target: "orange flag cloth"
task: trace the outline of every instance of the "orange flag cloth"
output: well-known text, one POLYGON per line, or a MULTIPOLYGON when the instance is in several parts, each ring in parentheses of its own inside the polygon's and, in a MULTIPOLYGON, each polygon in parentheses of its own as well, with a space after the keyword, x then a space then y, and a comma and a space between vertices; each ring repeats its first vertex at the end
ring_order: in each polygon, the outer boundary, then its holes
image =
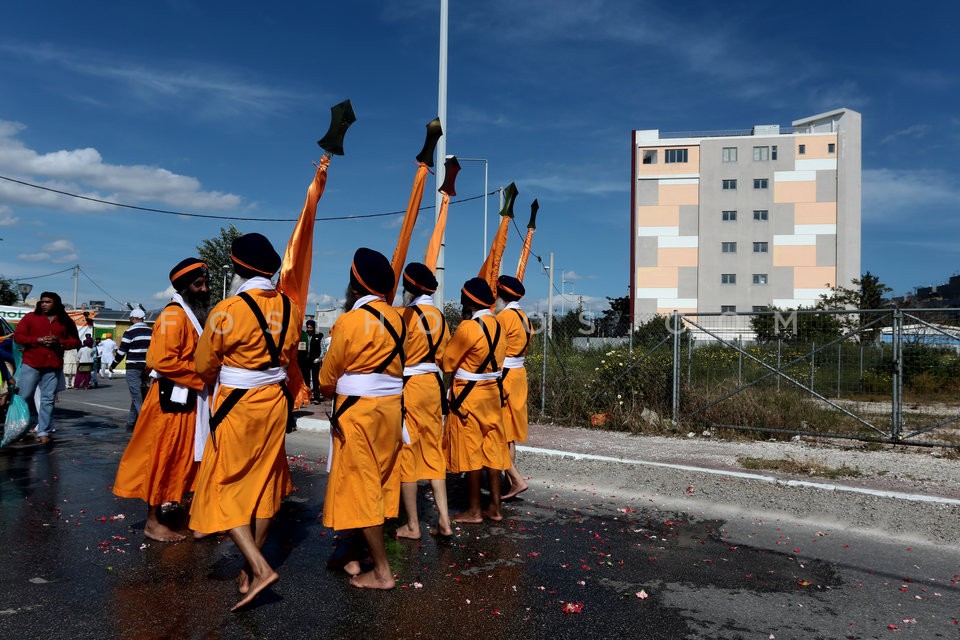
POLYGON ((532 238, 535 229, 529 227, 522 248, 515 277, 522 282, 524 277, 527 263, 532 244, 532 238))
POLYGON ((497 287, 497 280, 500 274, 500 266, 503 253, 507 242, 509 227, 512 218, 507 216, 501 216, 500 224, 492 242, 490 250, 478 274, 478 277, 484 279, 490 286, 492 292, 496 295, 497 287))
POLYGON ((411 238, 417 219, 424 191, 426 178, 429 170, 426 164, 421 162, 418 167, 411 193, 393 257, 391 262, 395 278, 394 287, 387 300, 388 304, 392 304, 397 289, 399 285, 411 238))
POLYGON ((424 263, 431 271, 435 273, 440 249, 445 231, 449 202, 449 195, 442 192, 440 207, 435 226, 426 250, 424 263))
MULTIPOLYGON (((280 292, 288 296, 301 312, 301 317, 305 317, 307 299, 312 262, 313 234, 317 204, 324 191, 330 159, 328 155, 324 154, 318 166, 314 179, 308 188, 306 198, 301 212, 285 251, 280 271, 277 288, 280 292)), ((288 384, 294 399, 295 409, 310 402, 310 391, 303 381, 300 369, 294 361, 288 369, 288 384)))

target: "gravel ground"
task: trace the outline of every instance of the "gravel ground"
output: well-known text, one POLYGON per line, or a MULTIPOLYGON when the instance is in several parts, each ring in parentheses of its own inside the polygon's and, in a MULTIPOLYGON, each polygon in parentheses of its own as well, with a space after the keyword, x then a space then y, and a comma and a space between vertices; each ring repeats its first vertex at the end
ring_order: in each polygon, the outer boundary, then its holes
POLYGON ((912 541, 960 547, 960 461, 954 453, 940 449, 885 446, 877 450, 868 450, 863 443, 802 440, 798 442, 725 441, 703 436, 671 438, 532 424, 530 438, 518 455, 518 468, 535 482, 549 485, 554 482, 645 498, 665 507, 708 512, 725 512, 762 517, 784 517, 819 522, 825 526, 871 531, 912 541), (834 479, 742 468, 739 457, 773 460, 793 459, 836 469, 846 467, 858 470, 859 477, 834 479))

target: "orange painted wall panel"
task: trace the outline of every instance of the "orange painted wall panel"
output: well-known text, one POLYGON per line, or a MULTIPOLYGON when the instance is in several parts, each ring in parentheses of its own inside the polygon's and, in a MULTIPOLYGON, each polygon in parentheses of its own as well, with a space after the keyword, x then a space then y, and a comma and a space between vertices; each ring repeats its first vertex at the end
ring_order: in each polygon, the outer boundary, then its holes
POLYGON ((699 201, 699 184, 661 184, 659 187, 659 202, 663 205, 697 205, 699 201))
POLYGON ((818 159, 837 158, 837 153, 828 153, 828 144, 832 143, 837 144, 837 134, 819 134, 815 135, 800 135, 795 138, 795 156, 797 160, 810 159, 818 159), (805 145, 805 154, 800 155, 799 148, 801 144, 805 145))
POLYGON ((794 209, 794 224, 837 224, 837 204, 834 202, 800 202, 795 204, 794 209))
POLYGON ((816 267, 816 246, 791 246, 773 246, 773 266, 798 267, 816 267))
POLYGON ((819 288, 836 286, 836 268, 829 266, 799 266, 794 268, 794 288, 819 288))
POLYGON ((693 247, 689 248, 659 248, 657 263, 659 267, 667 267, 694 266, 698 266, 698 249, 693 247))
POLYGON ((774 203, 809 203, 816 202, 817 192, 816 181, 801 181, 799 182, 779 182, 774 184, 774 203))
POLYGON ((679 226, 680 213, 678 205, 646 205, 638 206, 636 219, 638 227, 657 227, 670 226, 674 227, 679 226))
POLYGON ((679 275, 677 267, 667 267, 659 266, 657 267, 641 267, 637 268, 637 275, 636 286, 640 288, 676 288, 679 284, 679 275))

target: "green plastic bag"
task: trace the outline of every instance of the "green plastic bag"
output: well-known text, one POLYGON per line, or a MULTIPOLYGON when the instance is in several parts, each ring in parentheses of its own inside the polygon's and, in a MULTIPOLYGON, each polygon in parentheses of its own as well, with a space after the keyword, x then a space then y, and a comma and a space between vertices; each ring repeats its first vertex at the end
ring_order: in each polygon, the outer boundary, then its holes
POLYGON ((30 422, 30 416, 29 407, 26 401, 15 393, 11 398, 7 410, 6 418, 3 430, 3 436, 0 442, 0 448, 20 439, 28 429, 30 422))

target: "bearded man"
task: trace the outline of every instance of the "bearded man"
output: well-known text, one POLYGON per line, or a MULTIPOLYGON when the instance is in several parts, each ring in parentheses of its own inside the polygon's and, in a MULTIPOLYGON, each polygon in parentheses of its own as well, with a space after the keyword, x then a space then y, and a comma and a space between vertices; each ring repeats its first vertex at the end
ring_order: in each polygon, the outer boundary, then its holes
POLYGON ((137 498, 147 503, 148 511, 144 536, 162 542, 177 542, 187 536, 159 522, 159 507, 168 502, 180 503, 194 487, 209 429, 208 389, 195 370, 194 358, 198 340, 210 309, 209 273, 207 264, 196 258, 186 258, 170 271, 170 280, 176 292, 156 321, 146 357, 146 367, 154 381, 144 401, 131 439, 122 457, 113 488, 114 495, 127 498, 137 498))

